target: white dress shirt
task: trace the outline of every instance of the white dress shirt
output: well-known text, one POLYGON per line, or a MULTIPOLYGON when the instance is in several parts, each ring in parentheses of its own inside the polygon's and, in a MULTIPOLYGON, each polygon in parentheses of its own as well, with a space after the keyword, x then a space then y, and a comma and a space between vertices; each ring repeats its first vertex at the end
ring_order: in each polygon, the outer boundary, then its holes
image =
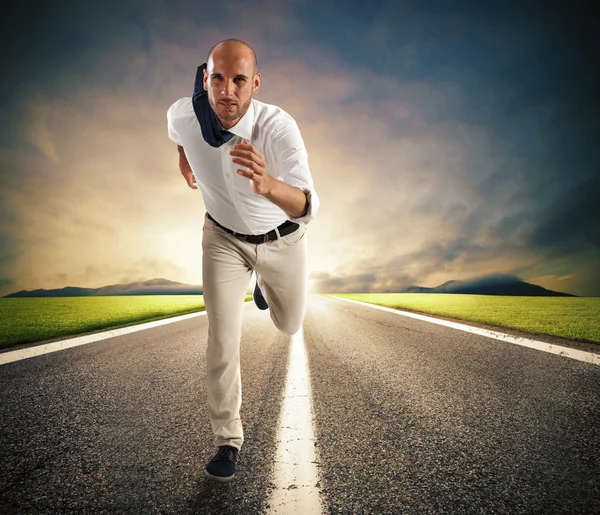
POLYGON ((199 122, 194 111, 191 97, 184 97, 172 104, 167 113, 168 136, 173 142, 182 146, 203 197, 207 212, 222 225, 238 233, 255 235, 266 233, 289 219, 297 223, 308 223, 316 214, 320 204, 309 169, 307 152, 297 124, 293 118, 281 108, 252 99, 251 104, 245 114, 229 131, 235 136, 216 149, 204 140, 199 122), (267 173, 275 178, 300 189, 307 194, 309 205, 306 215, 299 218, 290 217, 281 208, 262 196, 251 192, 251 180, 238 174, 236 170, 244 167, 232 161, 233 157, 229 153, 235 145, 242 143, 243 138, 256 147, 265 157, 267 173))

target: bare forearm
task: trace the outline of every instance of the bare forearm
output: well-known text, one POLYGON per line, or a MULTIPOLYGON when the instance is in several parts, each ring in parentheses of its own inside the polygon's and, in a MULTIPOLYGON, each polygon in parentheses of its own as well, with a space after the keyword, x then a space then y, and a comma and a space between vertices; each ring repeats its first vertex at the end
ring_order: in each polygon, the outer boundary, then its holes
POLYGON ((271 186, 268 192, 262 195, 279 207, 291 217, 298 218, 305 215, 308 207, 307 196, 301 189, 291 186, 275 178, 271 178, 271 186))
POLYGON ((190 166, 184 151, 183 147, 178 145, 179 159, 179 165, 180 171, 182 175, 188 184, 189 187, 193 189, 198 189, 198 188, 194 174, 190 166))
POLYGON ((179 165, 180 171, 184 172, 185 171, 191 171, 191 168, 187 159, 187 157, 184 151, 183 147, 178 145, 179 161, 179 165))

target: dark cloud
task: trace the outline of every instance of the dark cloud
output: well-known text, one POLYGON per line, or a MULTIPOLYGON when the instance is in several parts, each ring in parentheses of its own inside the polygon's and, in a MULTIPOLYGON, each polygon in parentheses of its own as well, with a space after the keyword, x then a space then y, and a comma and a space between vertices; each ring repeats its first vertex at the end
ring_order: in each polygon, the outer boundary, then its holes
POLYGON ((9 291, 13 283, 14 285, 14 280, 0 277, 0 292, 5 292, 9 291))
POLYGON ((397 292, 414 283, 412 278, 406 275, 395 273, 389 270, 375 273, 368 272, 364 273, 347 275, 342 277, 333 277, 315 282, 314 291, 321 293, 367 293, 380 292, 384 293, 397 292))
MULTIPOLYGON (((399 276, 388 271, 383 271, 376 274, 359 274, 342 277, 331 277, 318 282, 315 289, 320 293, 396 293, 406 291, 419 291, 414 289, 424 286, 409 276, 399 276)), ((430 286, 439 293, 453 292, 458 293, 464 291, 468 292, 490 288, 497 290, 503 286, 507 286, 522 282, 521 278, 513 274, 486 274, 468 278, 460 281, 451 280, 430 286)))
POLYGON ((556 199, 547 207, 530 239, 531 247, 548 250, 550 254, 569 255, 575 251, 586 250, 590 247, 600 248, 600 176, 581 183, 565 192, 560 198, 556 199))
MULTIPOLYGON (((355 274, 314 274, 310 277, 328 291, 394 291, 444 270, 468 270, 507 255, 517 270, 529 271, 531 258, 569 260, 596 277, 593 267, 581 263, 599 243, 597 127, 600 111, 597 27, 591 4, 540 2, 435 2, 376 0, 372 2, 326 0, 316 3, 297 1, 286 3, 295 30, 267 28, 265 52, 257 57, 265 63, 274 56, 299 59, 313 70, 333 73, 322 109, 305 109, 308 122, 328 124, 328 109, 349 109, 360 101, 381 130, 360 134, 360 142, 331 139, 331 143, 347 155, 360 143, 368 147, 360 167, 370 171, 354 181, 338 161, 326 177, 314 177, 323 194, 323 213, 343 196, 346 185, 365 184, 351 200, 358 206, 343 223, 352 227, 360 244, 381 250, 378 257, 346 263, 345 269, 359 271, 355 274), (384 145, 398 145, 398 157, 424 144, 421 134, 438 135, 441 147, 450 134, 456 134, 453 153, 424 146, 408 160, 369 170, 370 159, 389 150, 380 146, 384 131, 394 137, 384 145), (352 89, 335 80, 338 72, 361 70, 352 89), (456 152, 465 154, 455 166, 445 165, 456 152), (394 245, 418 237, 418 247, 394 245), (334 173, 344 174, 341 181, 332 180, 334 173)), ((240 5, 181 2, 172 5, 162 0, 107 2, 20 3, 0 23, 3 70, 8 70, 0 85, 0 146, 34 153, 31 145, 20 140, 25 107, 38 93, 72 106, 74 90, 101 87, 105 90, 150 93, 168 104, 163 85, 177 75, 156 48, 167 41, 179 49, 196 47, 199 34, 207 27, 230 27, 240 5)), ((0 188, 18 190, 23 176, 36 174, 38 191, 43 180, 44 168, 36 165, 25 170, 13 160, 0 168, 0 188)), ((13 233, 0 233, 0 258, 17 249, 13 233)), ((271 87, 281 93, 283 107, 294 100, 280 83, 271 87)), ((164 133, 164 109, 156 109, 156 122, 161 138, 164 133)), ((15 224, 0 206, 0 217, 5 227, 15 224)), ((243 9, 257 10, 259 2, 248 2, 243 9)), ((290 75, 290 86, 302 79, 290 75)), ((306 101, 320 97, 316 90, 306 101)))
MULTIPOLYGON (((600 69, 593 65, 600 51, 591 4, 520 2, 461 2, 429 4, 376 2, 370 15, 366 12, 360 23, 373 22, 375 30, 356 37, 358 31, 358 4, 351 2, 339 23, 357 24, 338 45, 349 63, 358 56, 367 57, 374 70, 408 81, 424 78, 429 81, 448 79, 458 84, 465 98, 451 98, 444 106, 443 99, 412 98, 418 105, 429 124, 446 119, 478 126, 489 136, 490 144, 486 153, 466 155, 463 165, 463 179, 469 191, 470 201, 452 202, 435 189, 416 206, 400 205, 389 218, 391 222, 406 216, 437 216, 444 225, 456 228, 443 243, 430 243, 420 252, 398 258, 404 262, 427 258, 423 273, 462 259, 467 264, 514 250, 521 250, 554 258, 577 256, 598 243, 599 212, 595 198, 599 198, 596 136, 599 114, 600 69), (411 68, 402 67, 402 59, 413 55, 411 68), (376 35, 391 26, 395 29, 378 39, 376 35), (387 54, 394 57, 380 62, 376 56, 387 54), (491 238, 483 246, 479 243, 485 234, 491 238), (358 49, 363 44, 371 53, 358 49)), ((340 38, 334 30, 315 38, 340 38)), ((381 224, 374 214, 371 225, 381 224)), ((363 201, 367 201, 372 192, 365 192, 363 201)))

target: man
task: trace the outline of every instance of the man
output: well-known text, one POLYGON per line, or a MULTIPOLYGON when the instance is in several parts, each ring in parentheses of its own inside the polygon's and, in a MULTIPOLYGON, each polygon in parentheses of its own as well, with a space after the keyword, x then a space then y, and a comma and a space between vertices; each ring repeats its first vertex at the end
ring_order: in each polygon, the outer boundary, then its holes
POLYGON ((288 334, 297 333, 303 321, 306 301, 306 224, 317 214, 319 203, 310 172, 304 143, 295 120, 281 108, 253 99, 261 84, 255 54, 250 46, 240 40, 230 39, 216 44, 209 53, 205 69, 197 82, 202 81, 193 98, 181 98, 170 107, 167 114, 169 138, 178 145, 180 171, 190 188, 201 190, 207 212, 204 219, 202 264, 204 296, 208 321, 208 335, 206 355, 208 401, 211 424, 218 452, 205 468, 206 476, 217 481, 232 480, 244 438, 239 412, 241 407, 240 344, 244 298, 253 270, 258 276, 253 298, 260 309, 269 309, 271 318, 278 329, 288 334), (207 114, 211 116, 216 129, 212 131, 207 114))

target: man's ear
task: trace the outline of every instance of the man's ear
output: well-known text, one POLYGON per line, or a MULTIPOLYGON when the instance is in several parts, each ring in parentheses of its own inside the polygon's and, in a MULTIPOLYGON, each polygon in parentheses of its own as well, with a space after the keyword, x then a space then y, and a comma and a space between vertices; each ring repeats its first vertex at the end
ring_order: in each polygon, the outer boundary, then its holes
POLYGON ((260 73, 257 73, 255 76, 253 87, 253 94, 257 94, 259 90, 260 84, 260 73))
POLYGON ((208 76, 207 71, 205 68, 203 71, 203 88, 206 92, 208 90, 207 85, 207 80, 208 76))

